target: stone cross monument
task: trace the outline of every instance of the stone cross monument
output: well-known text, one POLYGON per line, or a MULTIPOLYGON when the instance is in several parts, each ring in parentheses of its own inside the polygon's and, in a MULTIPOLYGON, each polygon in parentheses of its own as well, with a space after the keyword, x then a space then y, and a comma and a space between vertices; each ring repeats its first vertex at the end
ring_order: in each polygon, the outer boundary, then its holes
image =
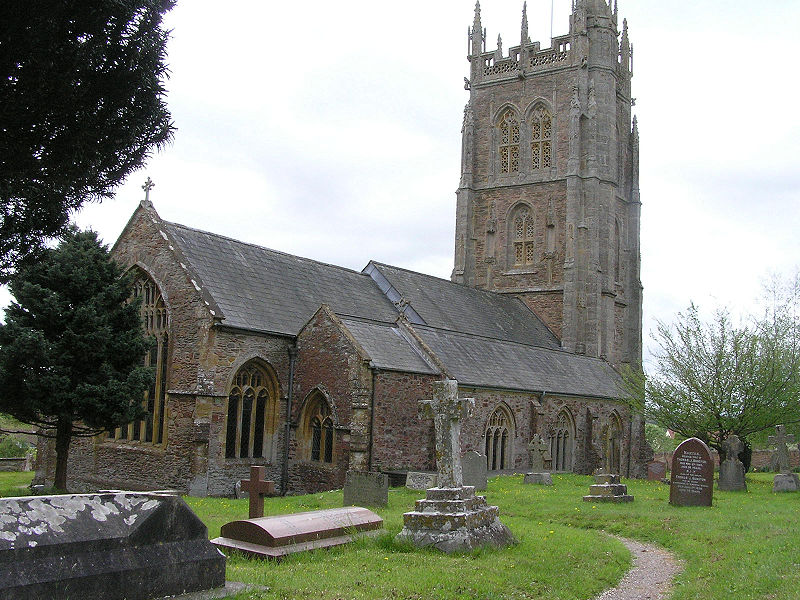
POLYGON ((545 471, 544 461, 549 458, 549 447, 546 441, 538 434, 534 434, 528 446, 531 472, 527 473, 524 478, 524 483, 547 485, 553 485, 551 474, 545 471))
POLYGON ((786 443, 792 443, 796 440, 793 435, 785 433, 785 425, 776 426, 776 435, 768 437, 769 443, 775 446, 777 450, 777 463, 779 472, 774 476, 773 489, 774 492, 787 492, 800 491, 800 479, 797 474, 790 472, 791 468, 788 450, 786 443))

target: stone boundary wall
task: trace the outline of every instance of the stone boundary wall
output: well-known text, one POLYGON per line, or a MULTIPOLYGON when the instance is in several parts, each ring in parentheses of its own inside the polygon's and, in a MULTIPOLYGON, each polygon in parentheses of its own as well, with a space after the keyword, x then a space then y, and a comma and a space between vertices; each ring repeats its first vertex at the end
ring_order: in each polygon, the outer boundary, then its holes
MULTIPOLYGON (((769 468, 775 451, 773 450, 762 449, 760 450, 753 450, 751 462, 751 471, 769 468)), ((792 469, 800 467, 800 451, 796 448, 789 448, 789 454, 790 462, 792 469)), ((659 453, 655 453, 653 460, 666 462, 668 470, 671 464, 672 456, 672 452, 663 452, 659 453)), ((712 457, 714 460, 715 468, 719 468, 719 457, 717 452, 711 448, 712 457)))
POLYGON ((26 472, 32 470, 33 455, 30 454, 23 457, 9 458, 0 458, 0 472, 26 472))

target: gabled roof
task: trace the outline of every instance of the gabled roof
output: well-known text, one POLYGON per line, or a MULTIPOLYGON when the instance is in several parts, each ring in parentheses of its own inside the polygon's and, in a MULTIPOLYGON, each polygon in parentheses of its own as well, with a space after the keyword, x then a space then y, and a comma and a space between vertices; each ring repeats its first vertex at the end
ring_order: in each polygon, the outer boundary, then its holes
POLYGON ((345 318, 341 321, 370 357, 374 366, 380 369, 429 374, 436 374, 439 372, 434 368, 423 358, 423 354, 407 339, 403 335, 400 328, 395 325, 345 318))
POLYGON ((406 315, 412 324, 422 324, 441 329, 517 342, 554 349, 561 348, 558 339, 530 309, 518 298, 469 287, 436 277, 372 261, 363 271, 373 277, 390 300, 397 302, 401 299, 408 303, 405 309, 406 315))
POLYGON ((252 330, 295 336, 323 303, 328 304, 335 313, 341 316, 355 316, 393 323, 398 312, 367 275, 352 270, 284 253, 173 223, 162 222, 167 234, 177 245, 192 271, 201 280, 195 283, 209 293, 224 314, 223 325, 252 330))

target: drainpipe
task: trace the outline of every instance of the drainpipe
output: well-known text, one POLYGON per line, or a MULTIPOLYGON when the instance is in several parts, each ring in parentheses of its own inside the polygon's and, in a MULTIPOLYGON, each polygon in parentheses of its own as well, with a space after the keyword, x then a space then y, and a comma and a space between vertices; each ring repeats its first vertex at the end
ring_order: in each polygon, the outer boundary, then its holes
POLYGON ((375 392, 376 370, 374 364, 370 360, 371 376, 372 382, 370 398, 370 424, 369 447, 368 472, 373 472, 373 451, 374 433, 375 411, 375 392))
POLYGON ((284 448, 281 479, 281 495, 286 496, 288 489, 288 465, 290 441, 290 430, 293 390, 294 371, 297 353, 297 348, 295 344, 288 347, 289 363, 289 375, 286 404, 285 441, 284 448))

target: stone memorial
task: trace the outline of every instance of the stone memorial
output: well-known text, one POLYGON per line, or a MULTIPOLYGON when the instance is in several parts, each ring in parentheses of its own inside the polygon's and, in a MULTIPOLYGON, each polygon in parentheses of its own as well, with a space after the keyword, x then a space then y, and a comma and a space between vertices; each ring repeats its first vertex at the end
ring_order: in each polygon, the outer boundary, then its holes
POLYGON ((344 507, 339 508, 263 517, 229 522, 221 527, 221 536, 210 541, 220 548, 237 551, 254 557, 279 560, 288 554, 331 547, 347 543, 360 536, 377 534, 383 525, 383 520, 370 510, 360 507, 344 507))
POLYGON ((743 463, 738 459, 739 455, 744 449, 744 445, 736 435, 730 435, 723 444, 726 456, 726 459, 721 463, 719 472, 718 489, 726 491, 746 491, 747 489, 745 478, 745 472, 743 463))
POLYGON ((499 521, 499 507, 488 505, 484 496, 476 496, 474 486, 464 486, 460 452, 460 419, 468 414, 474 401, 470 399, 458 399, 458 382, 454 380, 435 381, 432 400, 422 400, 423 407, 433 417, 436 439, 436 453, 439 487, 428 489, 425 498, 416 502, 415 510, 404 514, 404 527, 395 539, 399 541, 408 541, 418 547, 431 546, 446 552, 467 551, 486 545, 503 547, 514 543, 513 534, 499 521))
POLYGON ((632 502, 635 498, 627 493, 627 485, 621 483, 620 475, 616 474, 598 473, 596 472, 594 476, 595 483, 590 486, 589 495, 583 497, 583 500, 589 502, 602 502, 615 503, 632 502))
POLYGON ((487 489, 488 483, 488 470, 486 457, 474 451, 467 451, 462 458, 462 467, 463 481, 464 485, 470 486, 474 487, 476 491, 483 491, 487 489))
POLYGON ((697 438, 690 438, 681 443, 673 453, 671 468, 670 498, 669 503, 676 506, 711 506, 713 497, 713 486, 714 464, 710 449, 703 441, 697 438))
POLYGON ((422 472, 408 471, 406 478, 406 487, 410 489, 419 491, 428 489, 437 486, 437 474, 429 472, 422 472))
POLYGON ((343 506, 350 506, 354 505, 377 506, 384 507, 388 505, 388 496, 389 478, 387 474, 375 472, 347 471, 343 492, 343 506))
POLYGON ((652 461, 648 463, 647 479, 653 481, 664 481, 666 477, 666 463, 661 461, 652 461))
POLYGON ((550 460, 549 453, 549 446, 546 441, 537 434, 534 434, 528 446, 530 470, 524 477, 523 483, 528 484, 553 485, 551 474, 545 471, 545 461, 550 460))
POLYGON ((781 425, 776 426, 776 435, 768 437, 768 442, 776 447, 776 452, 778 472, 774 477, 773 488, 773 492, 792 492, 800 490, 800 480, 797 474, 791 472, 791 468, 787 444, 795 442, 794 435, 785 433, 785 426, 781 425))
POLYGON ((225 585, 225 556, 209 542, 207 528, 180 497, 158 493, 113 492, 105 493, 7 498, 0 499, 0 563, 3 575, 0 579, 0 598, 19 600, 74 600, 80 598, 96 598, 106 600, 143 600, 217 588, 225 585))
POLYGON ((240 491, 249 493, 249 518, 254 518, 263 517, 264 513, 264 497, 275 494, 274 482, 265 480, 266 466, 251 466, 251 473, 250 480, 241 480, 240 485, 240 491))

